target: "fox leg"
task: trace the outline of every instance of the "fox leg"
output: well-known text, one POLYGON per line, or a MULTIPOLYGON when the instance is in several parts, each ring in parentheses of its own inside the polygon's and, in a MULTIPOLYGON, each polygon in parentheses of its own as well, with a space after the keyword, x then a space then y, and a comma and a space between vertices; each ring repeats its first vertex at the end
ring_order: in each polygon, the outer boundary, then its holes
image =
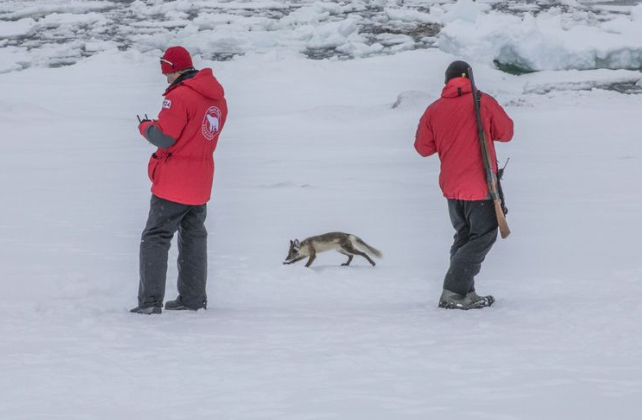
POLYGON ((306 267, 310 267, 316 258, 316 254, 314 253, 312 254, 311 254, 305 266, 306 267))
POLYGON ((366 253, 362 252, 357 249, 350 243, 343 245, 344 250, 352 254, 356 255, 361 256, 368 260, 372 266, 375 266, 376 264, 366 253))
POLYGON ((348 257, 348 259, 344 264, 343 262, 342 266, 349 266, 354 256, 344 251, 340 250, 339 252, 344 255, 348 257))

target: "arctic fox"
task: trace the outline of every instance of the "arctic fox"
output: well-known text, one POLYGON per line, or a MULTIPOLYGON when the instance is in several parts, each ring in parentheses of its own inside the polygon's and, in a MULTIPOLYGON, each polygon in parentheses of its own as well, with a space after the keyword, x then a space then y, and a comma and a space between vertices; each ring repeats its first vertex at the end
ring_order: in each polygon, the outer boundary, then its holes
POLYGON ((382 258, 382 253, 369 245, 355 235, 339 232, 333 232, 317 236, 310 237, 300 242, 298 240, 290 241, 290 246, 288 254, 283 264, 291 264, 299 261, 305 258, 309 258, 305 266, 310 267, 316 258, 316 254, 322 252, 330 250, 335 250, 344 255, 348 256, 348 260, 341 266, 349 266, 355 254, 361 256, 367 259, 373 267, 375 263, 366 252, 367 252, 378 258, 382 258))

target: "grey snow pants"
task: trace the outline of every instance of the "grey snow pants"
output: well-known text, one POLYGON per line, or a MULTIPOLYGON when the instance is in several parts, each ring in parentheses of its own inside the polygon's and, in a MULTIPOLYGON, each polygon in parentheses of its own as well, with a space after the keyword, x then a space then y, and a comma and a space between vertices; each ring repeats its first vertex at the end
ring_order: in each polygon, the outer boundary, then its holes
POLYGON ((142 234, 140 246, 140 278, 138 298, 140 307, 158 306, 162 307, 164 298, 168 260, 168 254, 173 236, 178 230, 178 299, 186 306, 196 309, 206 307, 207 255, 207 231, 204 224, 207 211, 206 204, 194 206, 169 201, 152 195, 149 214, 146 226, 142 234))
POLYGON ((450 253, 450 266, 444 280, 443 288, 462 295, 475 291, 474 277, 480 272, 483 261, 497 239, 498 227, 493 200, 468 201, 449 199, 448 203, 449 213, 452 224, 456 231, 450 253))

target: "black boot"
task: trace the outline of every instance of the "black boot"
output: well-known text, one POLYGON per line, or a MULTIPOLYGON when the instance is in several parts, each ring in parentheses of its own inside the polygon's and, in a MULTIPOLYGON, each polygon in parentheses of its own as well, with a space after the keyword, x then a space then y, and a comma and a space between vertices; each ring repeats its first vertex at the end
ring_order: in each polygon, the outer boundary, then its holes
POLYGON ((179 295, 179 297, 174 300, 168 301, 165 304, 165 310, 187 310, 196 311, 200 309, 206 309, 206 305, 205 301, 201 306, 197 307, 191 307, 184 304, 179 295))
POLYGON ((478 295, 474 290, 473 292, 469 292, 466 296, 470 298, 475 302, 477 303, 478 307, 482 307, 491 306, 495 301, 494 297, 492 295, 482 296, 478 295))
POLYGON ((150 315, 155 314, 161 314, 162 312, 162 308, 157 306, 151 306, 143 307, 139 306, 130 310, 131 313, 144 314, 150 315))
POLYGON ((495 300, 492 296, 479 296, 474 291, 464 296, 445 289, 444 289, 440 298, 439 303, 439 308, 468 310, 471 309, 478 309, 491 306, 495 300))

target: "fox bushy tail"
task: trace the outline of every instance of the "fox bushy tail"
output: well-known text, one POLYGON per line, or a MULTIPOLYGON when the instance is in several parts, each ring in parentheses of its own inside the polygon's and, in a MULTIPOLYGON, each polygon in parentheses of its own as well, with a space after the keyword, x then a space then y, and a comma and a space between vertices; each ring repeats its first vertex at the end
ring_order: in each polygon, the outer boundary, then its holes
POLYGON ((382 252, 366 243, 361 239, 358 237, 354 236, 355 241, 357 245, 365 249, 365 250, 373 255, 378 258, 383 258, 383 256, 382 252))

